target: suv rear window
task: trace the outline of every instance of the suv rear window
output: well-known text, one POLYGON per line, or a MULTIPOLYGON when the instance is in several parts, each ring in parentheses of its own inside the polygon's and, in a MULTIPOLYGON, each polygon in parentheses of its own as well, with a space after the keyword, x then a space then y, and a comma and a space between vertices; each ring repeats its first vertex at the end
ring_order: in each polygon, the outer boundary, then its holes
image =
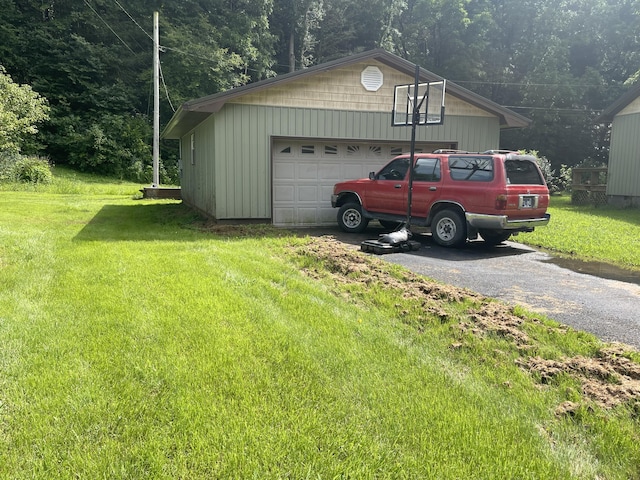
POLYGON ((543 185, 544 182, 537 167, 533 162, 526 160, 505 160, 505 168, 507 176, 507 180, 508 184, 518 184, 539 185, 543 185))
POLYGON ((493 157, 489 156, 473 156, 457 157, 451 156, 449 159, 449 165, 450 175, 453 180, 487 182, 493 180, 494 174, 494 166, 493 157))

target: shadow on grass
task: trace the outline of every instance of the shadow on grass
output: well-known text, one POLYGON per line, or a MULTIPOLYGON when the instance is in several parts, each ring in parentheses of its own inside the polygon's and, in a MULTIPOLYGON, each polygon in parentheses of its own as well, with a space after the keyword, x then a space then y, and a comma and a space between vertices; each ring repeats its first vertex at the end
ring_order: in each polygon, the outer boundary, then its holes
POLYGON ((193 225, 202 220, 194 211, 180 203, 142 203, 134 205, 105 205, 100 210, 82 230, 74 237, 74 241, 153 241, 157 240, 180 241, 192 241, 198 239, 188 231, 193 229, 193 225))
POLYGON ((213 238, 229 240, 248 238, 270 238, 291 236, 296 234, 289 230, 276 228, 269 224, 241 223, 236 224, 218 223, 204 218, 183 203, 153 203, 143 201, 135 205, 105 205, 75 237, 73 241, 192 241, 203 240, 203 233, 213 238))

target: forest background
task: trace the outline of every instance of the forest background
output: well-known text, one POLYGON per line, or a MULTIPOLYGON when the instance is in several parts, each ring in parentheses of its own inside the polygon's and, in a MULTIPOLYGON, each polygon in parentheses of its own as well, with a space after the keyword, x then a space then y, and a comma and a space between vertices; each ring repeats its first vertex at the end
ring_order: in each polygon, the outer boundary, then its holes
MULTIPOLYGON (((42 155, 52 163, 69 165, 79 169, 144 182, 151 181, 153 11, 160 12, 161 76, 161 124, 165 125, 181 102, 370 49, 380 47, 534 120, 530 128, 502 132, 501 148, 536 150, 548 159, 553 167, 606 164, 608 156, 608 125, 597 124, 597 115, 638 80, 640 65, 640 0, 143 0, 0 0, 0 65, 15 84, 29 85, 50 104, 49 118, 21 147, 23 154, 42 155)), ((177 142, 162 142, 161 182, 174 184, 179 180, 177 142)))

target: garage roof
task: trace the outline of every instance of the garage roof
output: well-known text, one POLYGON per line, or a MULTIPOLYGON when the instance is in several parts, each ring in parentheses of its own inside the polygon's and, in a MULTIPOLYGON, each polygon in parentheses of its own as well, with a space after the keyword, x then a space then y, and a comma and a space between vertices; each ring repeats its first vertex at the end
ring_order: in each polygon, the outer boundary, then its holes
MULTIPOLYGON (((415 64, 382 49, 375 49, 286 74, 281 75, 211 95, 189 101, 180 106, 164 130, 162 137, 168 139, 179 139, 212 114, 218 112, 226 103, 238 97, 274 86, 283 84, 322 72, 369 60, 375 60, 412 77, 415 75, 415 64)), ((529 126, 531 121, 525 117, 514 112, 486 98, 448 81, 447 86, 447 93, 496 116, 500 119, 501 128, 519 128, 529 126)), ((443 78, 427 70, 420 68, 420 82, 444 80, 443 78)))
POLYGON ((640 96, 640 83, 631 88, 624 94, 617 99, 614 103, 604 110, 596 120, 597 123, 608 123, 612 122, 614 117, 630 104, 637 98, 640 96))

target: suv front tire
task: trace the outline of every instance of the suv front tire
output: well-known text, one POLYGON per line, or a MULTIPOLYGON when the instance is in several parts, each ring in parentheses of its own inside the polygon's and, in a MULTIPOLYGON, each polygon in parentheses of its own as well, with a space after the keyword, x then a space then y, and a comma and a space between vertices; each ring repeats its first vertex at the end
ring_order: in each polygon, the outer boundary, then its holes
POLYGON ((363 216, 361 204, 355 203, 346 203, 340 207, 337 217, 339 227, 344 231, 348 233, 360 233, 367 227, 369 220, 363 216))

